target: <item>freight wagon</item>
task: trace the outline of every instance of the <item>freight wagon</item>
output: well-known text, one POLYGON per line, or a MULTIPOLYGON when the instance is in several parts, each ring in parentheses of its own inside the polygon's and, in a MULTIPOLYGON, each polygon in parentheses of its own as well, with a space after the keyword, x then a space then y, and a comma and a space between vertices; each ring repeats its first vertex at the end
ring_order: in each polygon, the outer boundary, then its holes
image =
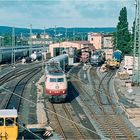
MULTIPOLYGON (((15 47, 14 46, 13 51, 15 54, 15 60, 20 59, 24 57, 30 56, 29 55, 29 49, 32 51, 30 52, 37 51, 41 51, 43 48, 43 52, 44 50, 44 48, 40 46, 32 46, 32 48, 28 48, 30 47, 28 46, 17 46, 19 47, 15 47)), ((3 47, 1 48, 0 49, 0 64, 9 63, 11 62, 12 52, 12 47, 3 47)), ((46 48, 45 48, 46 51, 48 49, 46 48)))

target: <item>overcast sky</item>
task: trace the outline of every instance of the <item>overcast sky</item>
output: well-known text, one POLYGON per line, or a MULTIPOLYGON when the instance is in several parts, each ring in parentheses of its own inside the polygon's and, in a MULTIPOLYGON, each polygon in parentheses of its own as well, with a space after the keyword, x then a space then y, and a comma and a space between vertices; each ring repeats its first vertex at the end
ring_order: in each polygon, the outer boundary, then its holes
POLYGON ((28 28, 31 23, 34 29, 35 28, 43 28, 44 26, 47 28, 54 27, 55 25, 61 27, 116 27, 118 20, 119 13, 122 7, 126 6, 127 8, 129 25, 132 26, 132 23, 134 19, 134 13, 135 9, 134 2, 136 0, 33 0, 12 0, 6 1, 4 0, 0 0, 0 25, 4 25, 22 27, 28 28))

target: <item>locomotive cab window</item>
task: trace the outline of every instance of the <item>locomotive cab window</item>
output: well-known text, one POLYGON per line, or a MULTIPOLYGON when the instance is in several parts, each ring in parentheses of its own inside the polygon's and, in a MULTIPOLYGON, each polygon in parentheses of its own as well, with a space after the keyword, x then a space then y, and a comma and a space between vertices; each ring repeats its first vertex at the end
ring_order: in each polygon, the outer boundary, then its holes
POLYGON ((58 78, 57 81, 60 82, 64 82, 64 78, 58 78))
POLYGON ((6 124, 6 126, 13 126, 14 124, 14 118, 6 118, 5 122, 6 124))
POLYGON ((0 118, 0 126, 3 126, 4 124, 4 119, 2 118, 0 118))
POLYGON ((56 82, 56 78, 50 78, 50 82, 56 82))

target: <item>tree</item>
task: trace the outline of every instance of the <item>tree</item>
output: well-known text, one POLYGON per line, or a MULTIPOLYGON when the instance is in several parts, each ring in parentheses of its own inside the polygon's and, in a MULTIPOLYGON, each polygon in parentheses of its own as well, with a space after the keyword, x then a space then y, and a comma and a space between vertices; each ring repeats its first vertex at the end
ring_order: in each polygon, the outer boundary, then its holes
POLYGON ((8 33, 4 35, 4 45, 7 46, 11 46, 12 42, 12 36, 8 33))
POLYGON ((122 51, 123 54, 130 54, 132 51, 131 42, 130 44, 131 40, 130 34, 128 29, 127 14, 127 10, 125 6, 124 8, 122 8, 120 12, 119 21, 117 27, 116 37, 116 41, 117 45, 116 43, 116 48, 122 51))

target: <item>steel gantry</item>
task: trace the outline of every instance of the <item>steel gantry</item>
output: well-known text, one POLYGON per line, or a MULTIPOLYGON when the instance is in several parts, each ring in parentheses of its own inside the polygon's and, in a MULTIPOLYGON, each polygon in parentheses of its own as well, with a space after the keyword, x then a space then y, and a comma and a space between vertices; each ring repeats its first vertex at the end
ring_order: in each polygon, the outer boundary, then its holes
POLYGON ((140 83, 140 0, 135 0, 136 9, 135 12, 135 25, 134 30, 135 28, 134 33, 134 48, 133 63, 133 75, 132 80, 134 85, 135 84, 139 85, 140 83))

